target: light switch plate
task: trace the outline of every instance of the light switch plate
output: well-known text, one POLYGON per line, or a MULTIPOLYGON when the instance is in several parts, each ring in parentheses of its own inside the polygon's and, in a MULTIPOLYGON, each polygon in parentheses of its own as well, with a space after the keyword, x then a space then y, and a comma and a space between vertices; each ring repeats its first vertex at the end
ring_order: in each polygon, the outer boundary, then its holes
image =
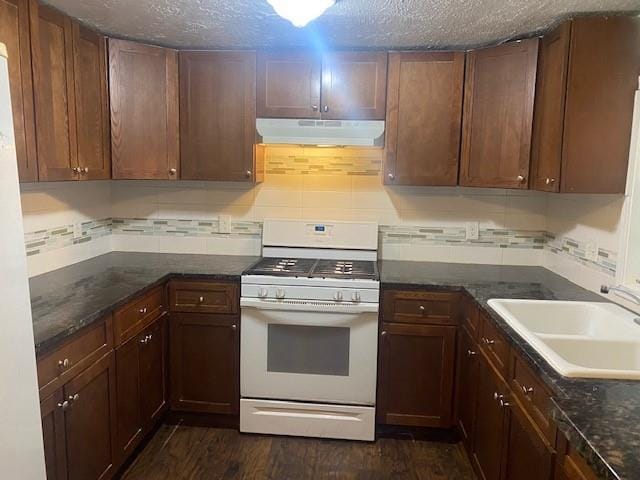
POLYGON ((231 220, 229 215, 219 215, 219 233, 227 234, 231 233, 231 220))
POLYGON ((479 223, 477 222, 467 222, 466 225, 466 239, 469 240, 478 240, 479 238, 479 223))
POLYGON ((596 262, 598 258, 598 246, 596 242, 590 241, 586 243, 585 250, 585 258, 588 260, 596 262))

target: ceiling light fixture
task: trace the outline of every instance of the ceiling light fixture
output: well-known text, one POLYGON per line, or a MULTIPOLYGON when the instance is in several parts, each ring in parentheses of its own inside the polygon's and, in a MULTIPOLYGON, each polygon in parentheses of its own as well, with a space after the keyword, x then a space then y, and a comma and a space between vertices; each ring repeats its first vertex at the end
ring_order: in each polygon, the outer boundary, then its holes
POLYGON ((335 4, 337 0, 266 0, 273 8, 278 15, 290 21, 295 26, 299 28, 306 26, 309 22, 322 15, 327 9, 335 4))

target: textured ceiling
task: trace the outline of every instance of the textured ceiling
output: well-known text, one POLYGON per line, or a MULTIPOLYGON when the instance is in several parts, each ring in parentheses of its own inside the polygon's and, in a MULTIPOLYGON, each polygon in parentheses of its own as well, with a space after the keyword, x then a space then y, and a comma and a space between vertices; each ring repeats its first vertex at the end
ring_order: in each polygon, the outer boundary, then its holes
POLYGON ((264 0, 44 0, 66 13, 115 36, 130 38, 170 46, 200 48, 211 47, 234 48, 276 46, 381 47, 468 47, 492 43, 546 29, 568 15, 590 12, 640 11, 640 0, 340 0, 319 19, 303 29, 298 29, 278 17, 264 0))

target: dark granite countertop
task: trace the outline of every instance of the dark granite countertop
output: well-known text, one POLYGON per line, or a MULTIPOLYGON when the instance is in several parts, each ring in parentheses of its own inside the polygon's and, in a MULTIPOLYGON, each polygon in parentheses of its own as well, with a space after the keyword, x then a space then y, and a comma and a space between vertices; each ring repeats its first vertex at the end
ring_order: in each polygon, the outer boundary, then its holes
MULTIPOLYGON (((379 270, 382 287, 452 289, 468 292, 506 333, 513 345, 528 361, 554 393, 554 408, 552 413, 560 428, 596 472, 607 480, 640 478, 640 401, 640 382, 608 380, 569 379, 558 375, 530 345, 487 305, 490 298, 509 298, 602 301, 606 300, 541 267, 500 266, 422 262, 379 261, 379 270)), ((115 252, 32 278, 30 282, 36 352, 48 350, 68 336, 124 304, 137 295, 173 277, 240 280, 241 273, 257 261, 258 257, 173 254, 156 254, 115 252)))
POLYGON ((243 271, 254 264, 260 258, 244 256, 169 254, 113 252, 29 279, 35 344, 37 353, 48 350, 73 333, 99 319, 109 312, 124 304, 140 293, 166 281, 169 277, 181 276, 196 278, 239 280, 243 271))
POLYGON ((640 479, 640 381, 573 379, 563 377, 553 370, 539 354, 495 312, 486 303, 492 298, 504 298, 591 301, 607 302, 602 296, 592 293, 541 267, 500 266, 422 262, 380 261, 379 268, 382 288, 415 288, 422 287, 465 290, 477 301, 480 306, 508 336, 512 344, 528 361, 554 393, 552 414, 561 430, 599 476, 608 479, 640 479))

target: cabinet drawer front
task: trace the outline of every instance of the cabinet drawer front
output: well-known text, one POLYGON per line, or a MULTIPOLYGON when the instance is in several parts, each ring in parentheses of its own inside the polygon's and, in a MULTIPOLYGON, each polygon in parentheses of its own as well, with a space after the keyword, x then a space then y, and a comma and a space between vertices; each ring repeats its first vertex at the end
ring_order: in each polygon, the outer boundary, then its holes
POLYGON ((164 309, 163 304, 163 287, 157 287, 145 295, 123 307, 117 310, 114 315, 115 341, 117 346, 118 345, 133 337, 162 314, 164 309))
POLYGON ((400 291, 384 291, 383 298, 383 317, 385 322, 402 323, 437 324, 457 325, 456 311, 458 302, 458 294, 446 292, 400 291))
POLYGON ((507 378, 508 374, 509 351, 510 352, 509 344, 504 334, 500 332, 498 328, 493 323, 493 321, 483 314, 482 316, 479 345, 494 366, 499 371, 503 378, 507 378))
POLYGON ((238 311, 238 304, 239 300, 237 284, 220 282, 216 283, 208 282, 172 282, 170 285, 170 305, 171 311, 190 313, 205 313, 236 314, 238 311))
POLYGON ((37 361, 38 380, 41 398, 49 396, 58 388, 112 349, 113 343, 111 315, 104 320, 98 322, 71 339, 55 350, 46 354, 37 361))
POLYGON ((510 382, 511 386, 523 407, 550 442, 555 442, 556 430, 555 424, 550 420, 550 393, 547 389, 521 357, 513 351, 511 354, 511 378, 510 382))

